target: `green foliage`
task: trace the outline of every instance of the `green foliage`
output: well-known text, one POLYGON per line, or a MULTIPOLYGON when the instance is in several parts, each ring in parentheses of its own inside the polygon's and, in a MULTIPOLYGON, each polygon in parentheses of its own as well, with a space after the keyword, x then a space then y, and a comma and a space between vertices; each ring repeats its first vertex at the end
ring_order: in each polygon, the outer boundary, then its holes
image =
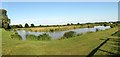
POLYGON ((70 25, 68 22, 67 25, 70 25))
POLYGON ((30 26, 26 23, 24 27, 28 28, 30 26))
POLYGON ((77 25, 80 25, 80 23, 77 23, 77 25))
POLYGON ((71 25, 74 25, 72 22, 71 25))
POLYGON ((28 40, 51 40, 51 38, 48 34, 44 33, 44 34, 38 36, 32 35, 27 35, 26 38, 28 40))
POLYGON ((106 27, 108 25, 106 24, 102 24, 106 27))
POLYGON ((20 24, 19 23, 19 28, 23 28, 24 27, 20 24))
POLYGON ((31 24, 31 27, 35 27, 34 24, 31 24))
POLYGON ((98 27, 97 29, 96 27, 96 32, 99 31, 98 27))
POLYGON ((111 26, 110 24, 110 28, 112 28, 116 26, 116 24, 112 24, 111 26))
POLYGON ((44 33, 44 34, 38 36, 38 40, 51 40, 51 38, 48 34, 44 33))
POLYGON ((1 23, 0 27, 7 29, 11 29, 9 25, 10 24, 10 20, 7 16, 7 11, 3 9, 0 9, 0 25, 1 23))
POLYGON ((26 38, 28 40, 37 40, 39 38, 37 36, 33 35, 27 35, 26 38))
POLYGON ((20 24, 18 25, 11 25, 11 28, 14 28, 12 29, 17 28, 22 28, 24 27, 20 24))
POLYGON ((16 32, 13 33, 9 36, 13 39, 17 39, 21 40, 21 36, 16 32))
POLYGON ((54 32, 54 29, 50 29, 50 32, 54 32))
POLYGON ((72 37, 76 35, 76 32, 72 31, 68 31, 70 32, 65 32, 63 37, 70 38, 68 37, 72 37))

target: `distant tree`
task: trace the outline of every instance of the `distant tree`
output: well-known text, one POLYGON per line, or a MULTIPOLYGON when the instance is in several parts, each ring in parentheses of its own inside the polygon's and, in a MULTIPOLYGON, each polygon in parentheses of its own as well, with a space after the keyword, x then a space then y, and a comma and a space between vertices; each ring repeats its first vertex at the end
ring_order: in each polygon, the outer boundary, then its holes
POLYGON ((19 23, 19 28, 23 28, 24 27, 20 24, 19 23))
POLYGON ((77 25, 80 25, 80 23, 77 23, 77 25))
POLYGON ((39 25, 40 28, 42 25, 39 25))
POLYGON ((35 27, 34 24, 31 24, 31 27, 35 27))
POLYGON ((30 26, 26 23, 24 27, 26 27, 26 28, 30 26))
POLYGON ((108 25, 104 24, 105 27, 108 25))
POLYGON ((68 22, 67 25, 70 25, 68 22))
POLYGON ((11 25, 11 28, 19 28, 19 25, 11 25))
POLYGON ((71 25, 74 25, 72 22, 71 25))

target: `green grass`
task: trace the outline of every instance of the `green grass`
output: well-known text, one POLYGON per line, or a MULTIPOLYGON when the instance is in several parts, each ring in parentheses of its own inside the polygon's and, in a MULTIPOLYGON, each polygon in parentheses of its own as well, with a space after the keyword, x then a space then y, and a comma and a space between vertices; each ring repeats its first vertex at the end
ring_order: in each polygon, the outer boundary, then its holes
MULTIPOLYGON (((2 40, 3 38, 2 46, 3 44, 2 49, 2 54, 5 55, 87 55, 95 48, 105 40, 99 40, 103 38, 106 39, 106 37, 108 37, 115 32, 116 32, 117 28, 112 28, 110 29, 106 29, 108 30, 101 31, 90 33, 88 33, 78 36, 67 39, 58 40, 44 41, 35 41, 29 40, 23 41, 15 39, 11 39, 10 36, 13 32, 3 30, 2 33, 2 37, 3 35, 2 40)), ((96 55, 105 54, 103 53, 96 53, 96 55)), ((105 48, 106 47, 102 48, 105 49, 105 48)))
POLYGON ((116 36, 120 37, 120 30, 119 30, 113 34, 112 35, 112 36, 116 36))
POLYGON ((111 55, 120 54, 120 51, 118 49, 120 48, 119 43, 120 45, 120 42, 117 41, 120 41, 120 36, 119 38, 120 34, 120 31, 117 31, 113 33, 109 38, 111 38, 107 43, 100 48, 102 50, 97 50, 99 51, 95 54, 100 54, 104 55, 108 54, 106 55, 111 55), (114 54, 109 54, 111 53, 113 53, 114 54), (100 51, 103 50, 105 51, 100 51), (106 51, 108 52, 103 52, 106 51), (110 53, 109 53, 109 52, 110 52, 110 53))
POLYGON ((0 29, 0 57, 2 54, 2 29, 0 29))

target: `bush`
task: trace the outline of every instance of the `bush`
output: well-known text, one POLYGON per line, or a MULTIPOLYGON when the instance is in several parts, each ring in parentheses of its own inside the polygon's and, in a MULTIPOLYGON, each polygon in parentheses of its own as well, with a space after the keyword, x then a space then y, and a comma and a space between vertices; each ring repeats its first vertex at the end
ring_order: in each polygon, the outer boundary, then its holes
POLYGON ((15 32, 9 36, 13 39, 17 39, 21 40, 22 39, 20 35, 16 32, 15 32))
POLYGON ((28 28, 30 26, 26 23, 24 27, 28 28))
POLYGON ((67 39, 66 38, 66 37, 62 37, 57 40, 67 39))
POLYGON ((110 29, 111 28, 115 27, 115 25, 110 25, 110 29))
POLYGON ((103 24, 104 27, 108 26, 106 25, 108 24, 103 24))
POLYGON ((98 27, 97 29, 96 27, 96 32, 99 31, 98 27))
POLYGON ((50 29, 50 32, 54 32, 54 29, 50 29))
POLYGON ((70 32, 65 32, 63 37, 70 38, 68 37, 72 37, 76 35, 76 32, 72 31, 68 31, 70 32))
POLYGON ((83 35, 83 33, 82 33, 78 34, 76 35, 79 36, 83 35))
POLYGON ((26 39, 31 40, 37 40, 39 38, 37 36, 33 35, 26 35, 26 39))
POLYGON ((51 40, 51 38, 48 34, 44 33, 44 34, 38 36, 38 40, 51 40))
POLYGON ((37 32, 37 30, 34 31, 37 32))

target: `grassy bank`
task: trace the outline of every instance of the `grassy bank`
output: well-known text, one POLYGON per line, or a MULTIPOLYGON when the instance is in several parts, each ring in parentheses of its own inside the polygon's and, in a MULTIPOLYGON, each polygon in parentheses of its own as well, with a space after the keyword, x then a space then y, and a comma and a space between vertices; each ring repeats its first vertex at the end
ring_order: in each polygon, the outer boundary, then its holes
POLYGON ((2 54, 2 29, 0 27, 0 57, 2 54))
MULTIPOLYGON (((2 54, 5 55, 87 55, 96 47, 105 40, 100 40, 104 38, 104 39, 108 39, 105 37, 109 37, 112 34, 117 31, 117 28, 112 28, 110 29, 106 29, 108 30, 101 31, 90 33, 88 33, 78 36, 67 39, 60 40, 44 41, 34 41, 30 40, 32 41, 29 40, 23 41, 15 39, 11 39, 10 36, 11 33, 12 35, 12 32, 3 30, 2 33, 2 37, 3 35, 2 40, 3 38, 2 46, 3 44, 2 49, 3 47, 2 52, 2 54)), ((107 54, 103 52, 104 53, 96 53, 96 55, 107 54)), ((107 46, 103 48, 103 49, 107 48, 107 46)), ((112 50, 111 48, 110 50, 112 50)))

